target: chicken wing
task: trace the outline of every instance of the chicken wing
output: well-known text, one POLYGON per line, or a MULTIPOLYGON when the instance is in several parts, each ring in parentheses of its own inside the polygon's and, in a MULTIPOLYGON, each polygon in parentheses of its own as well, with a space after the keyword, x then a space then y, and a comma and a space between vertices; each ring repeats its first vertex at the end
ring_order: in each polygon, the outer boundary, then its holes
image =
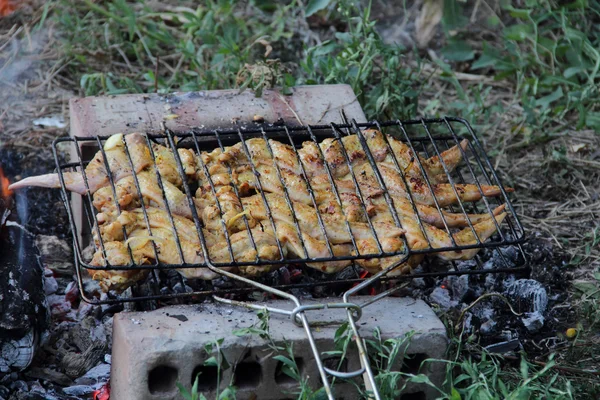
MULTIPOLYGON (((104 150, 108 167, 114 181, 117 181, 132 174, 131 165, 124 146, 127 145, 135 173, 139 172, 152 163, 152 159, 144 136, 138 133, 124 135, 120 134, 111 136, 105 143, 104 150)), ((89 192, 93 193, 109 184, 109 177, 102 152, 98 151, 85 169, 85 174, 78 172, 63 172, 66 189, 83 195, 87 193, 86 180, 89 187, 89 192)), ((12 190, 30 186, 54 188, 60 188, 60 182, 58 174, 49 174, 30 177, 14 183, 8 188, 12 190)))

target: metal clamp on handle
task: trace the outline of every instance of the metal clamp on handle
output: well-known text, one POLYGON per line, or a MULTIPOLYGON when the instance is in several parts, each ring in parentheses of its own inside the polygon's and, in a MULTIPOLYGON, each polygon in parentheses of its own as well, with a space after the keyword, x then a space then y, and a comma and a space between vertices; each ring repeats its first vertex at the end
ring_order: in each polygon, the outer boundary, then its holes
POLYGON ((297 326, 301 327, 304 325, 298 315, 298 314, 308 310, 326 309, 343 308, 354 311, 354 316, 356 322, 362 317, 362 308, 356 304, 350 303, 327 303, 323 304, 305 305, 298 306, 292 310, 291 315, 292 320, 297 326))

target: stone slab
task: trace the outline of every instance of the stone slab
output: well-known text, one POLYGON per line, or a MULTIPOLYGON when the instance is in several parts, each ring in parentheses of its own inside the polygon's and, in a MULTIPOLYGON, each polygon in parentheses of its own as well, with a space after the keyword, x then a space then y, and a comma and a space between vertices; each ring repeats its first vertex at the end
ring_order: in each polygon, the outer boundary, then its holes
MULTIPOLYGON (((200 381, 201 391, 209 398, 214 398, 216 386, 216 369, 203 366, 204 362, 215 354, 206 354, 204 344, 223 338, 222 353, 233 367, 223 372, 220 378, 222 388, 232 381, 238 389, 237 399, 272 399, 295 398, 296 383, 281 372, 281 366, 264 340, 256 336, 235 337, 231 331, 250 326, 258 321, 255 312, 244 308, 218 304, 207 304, 166 307, 150 312, 119 313, 114 320, 111 383, 111 399, 145 400, 182 399, 174 383, 179 382, 189 389, 193 379, 201 370, 200 381)), ((407 372, 417 372, 423 358, 443 358, 448 343, 444 325, 423 301, 404 298, 386 298, 365 308, 359 324, 362 337, 371 338, 375 328, 379 326, 383 338, 400 338, 412 331, 416 332, 406 352, 413 357, 402 366, 399 361, 397 368, 407 372)), ((291 342, 302 373, 312 387, 320 387, 320 378, 303 329, 293 324, 286 315, 271 314, 270 333, 275 343, 291 342)), ((322 353, 334 349, 333 339, 340 322, 347 320, 344 309, 307 310, 309 321, 327 324, 313 329, 318 348, 322 353)), ((357 396, 355 387, 350 383, 338 382, 333 386, 336 398, 352 399, 357 396)), ((410 385, 405 392, 415 399, 435 398, 435 393, 425 386, 410 385)), ((439 364, 421 369, 437 384, 442 384, 444 367, 439 364)), ((359 370, 359 361, 352 344, 345 371, 359 370)), ((284 301, 271 301, 269 306, 292 310, 292 303, 284 301)), ((321 299, 321 302, 338 302, 339 299, 321 299)), ((337 360, 325 361, 331 365, 337 365, 337 360)), ((360 305, 362 299, 358 296, 354 301, 360 305)), ((315 301, 302 302, 310 305, 315 301)))

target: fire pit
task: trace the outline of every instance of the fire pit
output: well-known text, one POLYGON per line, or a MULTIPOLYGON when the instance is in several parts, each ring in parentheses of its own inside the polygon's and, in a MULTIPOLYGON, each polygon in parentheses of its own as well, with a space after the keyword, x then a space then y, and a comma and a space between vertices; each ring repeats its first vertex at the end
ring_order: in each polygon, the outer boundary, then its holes
MULTIPOLYGON (((516 272, 525 270, 525 257, 520 246, 523 230, 505 188, 468 123, 456 118, 405 121, 367 122, 355 100, 346 105, 342 101, 353 96, 335 96, 336 90, 348 92, 348 87, 332 88, 299 88, 289 99, 268 91, 266 98, 272 108, 259 110, 254 102, 243 103, 233 94, 178 95, 173 97, 139 96, 118 119, 97 110, 109 110, 123 99, 87 99, 72 103, 72 136, 55 141, 56 166, 72 230, 78 286, 82 299, 91 304, 106 306, 137 302, 141 309, 149 310, 175 304, 194 303, 209 298, 224 304, 270 311, 290 318, 290 330, 295 324, 302 328, 321 383, 331 399, 330 377, 347 379, 362 377, 378 398, 375 381, 357 324, 363 315, 375 309, 378 302, 401 289, 400 280, 516 272), (92 195, 73 195, 67 191, 66 173, 80 172, 89 193, 90 183, 84 171, 96 150, 106 160, 105 146, 117 127, 125 133, 145 129, 145 144, 149 149, 158 144, 173 151, 178 173, 185 177, 185 168, 177 149, 189 149, 195 154, 241 143, 242 154, 251 161, 249 167, 256 180, 256 192, 268 212, 263 224, 276 232, 276 223, 261 184, 261 174, 245 141, 252 138, 280 141, 296 150, 292 154, 300 166, 304 165, 298 150, 305 142, 318 144, 327 139, 342 143, 346 138, 355 137, 381 191, 381 204, 391 215, 392 224, 401 230, 403 225, 385 176, 377 166, 376 157, 364 132, 381 132, 388 154, 394 154, 388 137, 404 144, 414 157, 404 169, 396 157, 392 157, 396 170, 416 169, 425 179, 417 184, 424 192, 435 193, 436 183, 428 179, 427 164, 414 155, 422 154, 425 159, 440 159, 449 195, 458 200, 452 209, 435 195, 430 206, 439 216, 439 228, 450 240, 441 244, 431 240, 426 230, 431 222, 423 217, 411 191, 405 204, 416 217, 416 225, 428 243, 417 249, 403 237, 401 247, 387 251, 370 216, 365 219, 374 240, 374 250, 363 251, 353 238, 353 227, 347 222, 339 222, 352 239, 349 253, 341 256, 334 253, 333 244, 326 241, 328 255, 312 256, 301 239, 304 256, 284 257, 283 244, 277 239, 280 258, 236 261, 229 236, 225 236, 230 261, 215 260, 209 251, 202 218, 196 210, 194 198, 195 187, 183 180, 182 187, 199 240, 201 262, 185 262, 178 234, 173 235, 182 262, 162 263, 157 245, 153 242, 154 262, 137 264, 132 255, 130 264, 116 265, 91 263, 90 251, 107 256, 92 195), (323 341, 311 325, 311 310, 323 310, 339 308, 337 315, 347 320, 355 338, 359 356, 347 371, 336 370, 322 360, 319 342, 323 341), (123 271, 139 271, 143 277, 124 292, 110 291, 103 295, 87 276, 93 274, 117 275, 123 271), (240 267, 259 269, 273 266, 283 267, 252 280, 227 270, 240 267), (348 261, 348 266, 330 274, 305 268, 299 278, 297 264, 329 265, 348 261), (212 281, 196 281, 184 278, 185 271, 203 269, 220 278, 212 281), (259 304, 249 301, 258 291, 289 300, 287 305, 270 302, 259 304), (455 235, 448 214, 465 222, 464 234, 475 239, 466 242, 455 235), (489 235, 481 235, 471 217, 479 214, 494 227, 489 235), (377 270, 359 269, 356 264, 385 259, 394 261, 377 270), (444 153, 454 151, 464 160, 455 170, 444 162, 444 153), (440 254, 450 261, 426 260, 416 271, 412 262, 430 254, 440 254), (474 188, 482 203, 468 203, 463 200, 465 187, 474 188), (306 99, 326 92, 330 101, 307 107, 306 99), (73 158, 65 164, 57 155, 66 148, 73 158), (376 287, 373 297, 351 297, 376 287), (497 188, 496 199, 485 196, 490 187, 497 188), (95 120, 83 118, 96 106, 95 120), (312 300, 326 296, 341 296, 338 300, 312 300), (243 106, 245 111, 232 110, 232 105, 243 106), (474 259, 457 263, 451 259, 470 258, 474 259), (135 122, 131 115, 146 115, 135 122), (478 249, 485 249, 485 255, 475 254, 478 249)), ((151 368, 144 381, 150 394, 138 393, 141 398, 173 398, 177 376, 158 388, 153 381, 157 372, 151 368)), ((353 173, 352 154, 340 147, 364 215, 369 215, 362 177, 353 173)), ((290 210, 294 210, 293 197, 279 167, 275 166, 275 175, 284 189, 283 198, 290 210)), ((332 197, 341 208, 342 202, 335 178, 325 162, 324 168, 332 197)), ((140 356, 137 364, 122 360, 113 364, 113 374, 124 376, 146 356, 140 356)), ((315 224, 326 238, 328 225, 318 212, 315 224)), ((131 396, 124 381, 116 385, 116 396, 131 396)), ((106 163, 110 188, 116 201, 116 181, 106 163)), ((209 179, 208 193, 217 196, 206 165, 199 165, 209 179)), ((119 320, 121 333, 125 323, 143 318, 127 314, 119 320)), ((134 190, 139 198, 143 197, 138 175, 133 173, 134 190)), ((293 215, 293 227, 302 239, 301 217, 293 215)), ((411 176, 402 174, 401 186, 416 188, 411 176)), ((175 217, 167 204, 166 214, 173 229, 177 233, 175 217)), ((190 319, 189 310, 169 309, 169 313, 190 319)), ((152 233, 147 210, 141 207, 147 230, 152 233)), ((317 199, 309 183, 309 200, 317 209, 317 199)), ((161 183, 156 154, 152 154, 157 181, 161 183)), ((241 215, 248 236, 252 238, 247 215, 241 215)), ((162 312, 159 308, 147 321, 160 321, 162 312)), ((129 166, 134 167, 131 149, 125 143, 129 166)), ((210 318, 210 311, 199 309, 199 318, 210 318)), ((164 185, 160 183, 164 202, 168 204, 164 185)), ((223 211, 219 205, 219 214, 226 233, 223 211)), ((308 182, 307 172, 303 166, 300 174, 308 182)), ((255 241, 249 241, 258 255, 255 241)), ((124 243, 130 243, 124 230, 124 243)))

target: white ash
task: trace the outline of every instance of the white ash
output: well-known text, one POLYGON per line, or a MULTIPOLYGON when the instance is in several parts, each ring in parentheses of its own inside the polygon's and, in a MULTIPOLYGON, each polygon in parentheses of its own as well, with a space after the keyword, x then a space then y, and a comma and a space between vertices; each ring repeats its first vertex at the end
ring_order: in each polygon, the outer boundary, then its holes
POLYGON ((521 320, 526 328, 529 332, 534 333, 540 330, 544 325, 544 321, 545 321, 544 317, 540 312, 536 311, 531 313, 525 313, 525 316, 521 318, 521 320))
POLYGON ((496 333, 496 330, 497 322, 492 319, 489 319, 481 324, 479 330, 482 335, 492 335, 496 333))
POLYGON ((545 313, 548 303, 548 297, 547 292, 540 282, 532 279, 519 279, 507 288, 506 295, 514 301, 518 307, 520 311, 531 312, 538 312, 543 315, 545 313))

